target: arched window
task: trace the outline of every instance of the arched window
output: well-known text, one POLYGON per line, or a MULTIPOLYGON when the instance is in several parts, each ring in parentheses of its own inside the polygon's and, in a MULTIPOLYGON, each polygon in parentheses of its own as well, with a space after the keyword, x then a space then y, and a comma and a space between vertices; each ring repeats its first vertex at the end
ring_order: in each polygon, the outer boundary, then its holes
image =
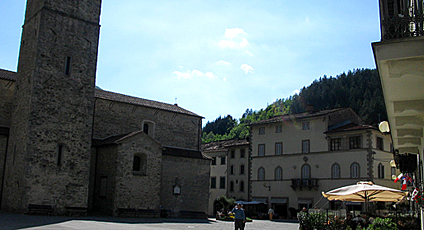
POLYGON ((143 131, 147 134, 153 138, 154 138, 155 128, 155 123, 151 121, 146 120, 142 122, 143 131))
POLYGON ((234 190, 234 183, 232 180, 230 183, 230 191, 233 192, 234 190))
POLYGON ((336 163, 334 163, 331 168, 331 177, 334 179, 339 179, 340 177, 340 165, 336 163))
POLYGON ((149 124, 147 123, 145 123, 143 127, 143 131, 147 134, 149 134, 149 124))
POLYGON ((378 166, 378 178, 382 178, 380 179, 384 178, 384 165, 381 163, 379 163, 378 166))
POLYGON ((275 173, 275 180, 282 180, 283 178, 283 171, 281 167, 279 165, 277 168, 276 166, 275 173))
POLYGON ((239 190, 240 192, 244 192, 244 181, 240 181, 240 186, 239 190))
POLYGON ((304 179, 309 179, 311 176, 311 170, 310 165, 306 164, 304 164, 301 169, 301 178, 304 179))
POLYGON ((146 171, 147 159, 146 155, 141 153, 138 153, 134 155, 133 160, 133 174, 140 175, 146 175, 146 171))
POLYGON ((360 176, 360 167, 358 163, 355 162, 351 164, 350 169, 350 174, 351 178, 359 178, 360 176))
POLYGON ((240 175, 244 175, 245 173, 245 165, 240 165, 240 175))
POLYGON ((261 166, 258 170, 258 180, 265 180, 265 169, 262 167, 261 166))

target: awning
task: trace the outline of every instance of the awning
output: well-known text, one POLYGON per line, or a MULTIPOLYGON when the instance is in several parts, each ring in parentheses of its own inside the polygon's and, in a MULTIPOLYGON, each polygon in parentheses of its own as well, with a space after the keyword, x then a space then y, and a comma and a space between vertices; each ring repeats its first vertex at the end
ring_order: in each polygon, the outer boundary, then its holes
POLYGON ((270 203, 273 204, 287 204, 287 198, 271 198, 270 203))
POLYGON ((298 202, 298 204, 312 204, 312 199, 299 199, 298 202))

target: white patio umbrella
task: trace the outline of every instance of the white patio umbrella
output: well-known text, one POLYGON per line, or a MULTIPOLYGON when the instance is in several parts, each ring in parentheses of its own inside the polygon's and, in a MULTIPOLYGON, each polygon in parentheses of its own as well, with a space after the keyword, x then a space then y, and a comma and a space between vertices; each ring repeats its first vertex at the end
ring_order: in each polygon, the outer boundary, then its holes
POLYGON ((404 197, 408 195, 408 192, 373 184, 372 182, 358 182, 357 184, 353 185, 346 186, 332 190, 328 192, 322 192, 323 197, 324 197, 331 201, 334 200, 348 201, 357 202, 366 202, 366 207, 368 210, 368 202, 372 201, 393 202, 397 202, 401 201, 404 197))

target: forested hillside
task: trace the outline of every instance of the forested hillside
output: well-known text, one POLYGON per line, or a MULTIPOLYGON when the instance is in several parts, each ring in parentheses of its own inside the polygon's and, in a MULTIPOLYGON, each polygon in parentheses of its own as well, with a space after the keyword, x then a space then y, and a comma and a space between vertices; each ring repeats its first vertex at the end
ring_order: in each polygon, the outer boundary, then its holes
POLYGON ((342 107, 345 108, 350 107, 368 124, 376 126, 380 120, 387 120, 387 116, 380 82, 377 70, 365 69, 358 69, 347 73, 343 73, 335 77, 331 77, 324 76, 319 79, 314 81, 311 85, 301 89, 299 94, 296 94, 286 99, 279 99, 265 108, 258 111, 252 111, 252 109, 247 109, 240 119, 234 119, 230 114, 223 118, 221 116, 212 122, 208 122, 203 129, 203 135, 202 142, 207 143, 212 141, 238 138, 246 138, 249 133, 249 129, 248 125, 252 122, 258 121, 280 115, 289 114, 293 114, 305 112, 307 105, 314 106, 314 110, 319 110, 342 107))

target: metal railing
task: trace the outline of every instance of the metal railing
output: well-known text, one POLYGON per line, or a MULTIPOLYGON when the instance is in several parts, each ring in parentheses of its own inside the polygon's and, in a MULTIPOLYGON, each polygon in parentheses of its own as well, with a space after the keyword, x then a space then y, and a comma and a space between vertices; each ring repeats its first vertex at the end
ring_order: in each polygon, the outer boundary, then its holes
POLYGON ((380 12, 381 34, 381 40, 388 40, 395 39, 412 37, 423 36, 424 34, 423 25, 424 27, 423 6, 423 0, 380 0, 380 12))
POLYGON ((298 188, 300 189, 305 188, 309 188, 309 189, 313 188, 317 188, 318 186, 318 179, 314 178, 305 179, 295 178, 293 180, 292 178, 292 183, 291 187, 294 189, 298 188))

